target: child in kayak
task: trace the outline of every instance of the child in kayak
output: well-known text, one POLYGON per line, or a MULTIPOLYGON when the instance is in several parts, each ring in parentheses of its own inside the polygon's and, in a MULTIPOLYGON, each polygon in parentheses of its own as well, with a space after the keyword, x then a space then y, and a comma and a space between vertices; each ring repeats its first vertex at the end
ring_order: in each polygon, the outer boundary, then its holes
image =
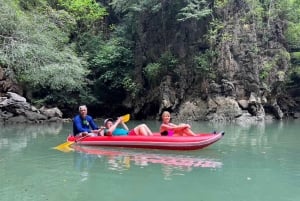
POLYGON ((160 127, 160 134, 165 136, 169 135, 167 136, 196 136, 196 134, 191 130, 191 126, 188 124, 181 124, 177 125, 170 122, 171 118, 171 116, 169 112, 168 111, 164 111, 162 114, 162 123, 160 127))
POLYGON ((113 124, 113 119, 109 118, 104 120, 104 124, 105 128, 104 131, 104 135, 109 136, 115 136, 134 135, 138 135, 149 136, 153 135, 151 130, 150 130, 146 124, 141 124, 137 126, 129 131, 129 130, 126 124, 122 121, 122 117, 119 117, 113 124), (118 125, 121 124, 123 128, 118 128, 118 125))

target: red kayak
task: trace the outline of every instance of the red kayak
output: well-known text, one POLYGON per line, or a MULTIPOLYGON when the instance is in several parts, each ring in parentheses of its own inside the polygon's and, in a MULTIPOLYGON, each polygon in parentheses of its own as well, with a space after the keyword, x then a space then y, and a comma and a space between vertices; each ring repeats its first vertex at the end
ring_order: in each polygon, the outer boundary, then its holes
POLYGON ((96 136, 92 137, 92 136, 82 138, 78 137, 70 136, 66 140, 70 142, 75 142, 79 145, 100 146, 120 147, 141 148, 161 149, 174 150, 192 150, 201 149, 210 145, 218 141, 224 136, 224 131, 216 133, 202 133, 195 136, 162 136, 158 133, 156 133, 152 136, 96 136))

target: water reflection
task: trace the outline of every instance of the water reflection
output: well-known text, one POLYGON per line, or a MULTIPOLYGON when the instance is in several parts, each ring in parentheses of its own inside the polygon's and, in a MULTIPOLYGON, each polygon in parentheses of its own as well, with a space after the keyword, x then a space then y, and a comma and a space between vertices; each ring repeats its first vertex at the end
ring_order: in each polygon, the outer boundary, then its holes
POLYGON ((36 140, 39 137, 49 135, 57 135, 60 133, 63 128, 63 123, 50 123, 46 124, 33 124, 35 125, 27 124, 18 124, 5 126, 1 126, 0 137, 0 150, 6 148, 10 149, 12 151, 20 151, 25 148, 26 148, 30 141, 34 139, 36 140))
POLYGON ((111 148, 105 148, 82 146, 74 146, 75 166, 76 169, 80 170, 82 176, 83 172, 87 178, 88 173, 92 166, 97 160, 101 161, 101 165, 107 168, 107 170, 113 171, 117 171, 120 173, 133 169, 138 168, 146 168, 149 166, 161 165, 160 166, 165 179, 171 179, 173 176, 184 175, 185 172, 190 172, 193 170, 200 168, 207 168, 214 169, 222 167, 222 163, 215 159, 209 158, 194 157, 190 155, 181 155, 169 153, 153 153, 149 151, 138 150, 134 149, 134 150, 111 148))
POLYGON ((49 123, 45 124, 17 124, 5 126, 1 126, 1 130, 0 134, 4 134, 7 133, 11 134, 14 133, 20 135, 22 134, 27 136, 29 135, 34 138, 36 138, 38 134, 39 135, 46 135, 50 134, 52 135, 59 134, 63 127, 63 123, 49 123))

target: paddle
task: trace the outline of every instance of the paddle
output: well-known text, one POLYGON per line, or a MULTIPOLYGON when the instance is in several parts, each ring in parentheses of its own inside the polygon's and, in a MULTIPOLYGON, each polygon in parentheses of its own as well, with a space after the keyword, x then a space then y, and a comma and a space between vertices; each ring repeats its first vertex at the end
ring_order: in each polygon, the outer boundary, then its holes
POLYGON ((130 119, 130 114, 127 114, 122 116, 122 121, 125 123, 129 121, 130 119))
MULTIPOLYGON (((85 135, 87 136, 84 136, 76 140, 72 141, 68 141, 61 144, 55 147, 54 148, 54 149, 65 152, 68 152, 74 150, 69 146, 80 141, 89 136, 90 135, 85 135)), ((130 114, 125 114, 127 115, 120 116, 122 117, 122 121, 125 123, 129 121, 130 119, 130 114)))
POLYGON ((53 148, 60 151, 67 152, 73 151, 72 147, 71 149, 70 146, 71 145, 80 141, 85 138, 89 136, 90 135, 85 135, 87 136, 84 136, 76 140, 72 141, 66 141, 66 142, 59 145, 53 148))

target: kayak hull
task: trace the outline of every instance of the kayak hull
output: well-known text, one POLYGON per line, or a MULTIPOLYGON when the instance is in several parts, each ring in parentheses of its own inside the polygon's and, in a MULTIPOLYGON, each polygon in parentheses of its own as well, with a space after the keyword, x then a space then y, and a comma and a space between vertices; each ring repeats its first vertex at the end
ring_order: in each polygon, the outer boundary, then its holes
POLYGON ((138 148, 156 149, 177 150, 192 150, 201 149, 206 147, 216 142, 222 138, 224 134, 224 131, 216 133, 202 133, 195 136, 172 136, 174 137, 166 136, 161 136, 157 133, 152 136, 92 136, 86 137, 81 139, 73 136, 69 136, 66 141, 72 142, 76 141, 76 145, 99 146, 119 147, 138 148))

